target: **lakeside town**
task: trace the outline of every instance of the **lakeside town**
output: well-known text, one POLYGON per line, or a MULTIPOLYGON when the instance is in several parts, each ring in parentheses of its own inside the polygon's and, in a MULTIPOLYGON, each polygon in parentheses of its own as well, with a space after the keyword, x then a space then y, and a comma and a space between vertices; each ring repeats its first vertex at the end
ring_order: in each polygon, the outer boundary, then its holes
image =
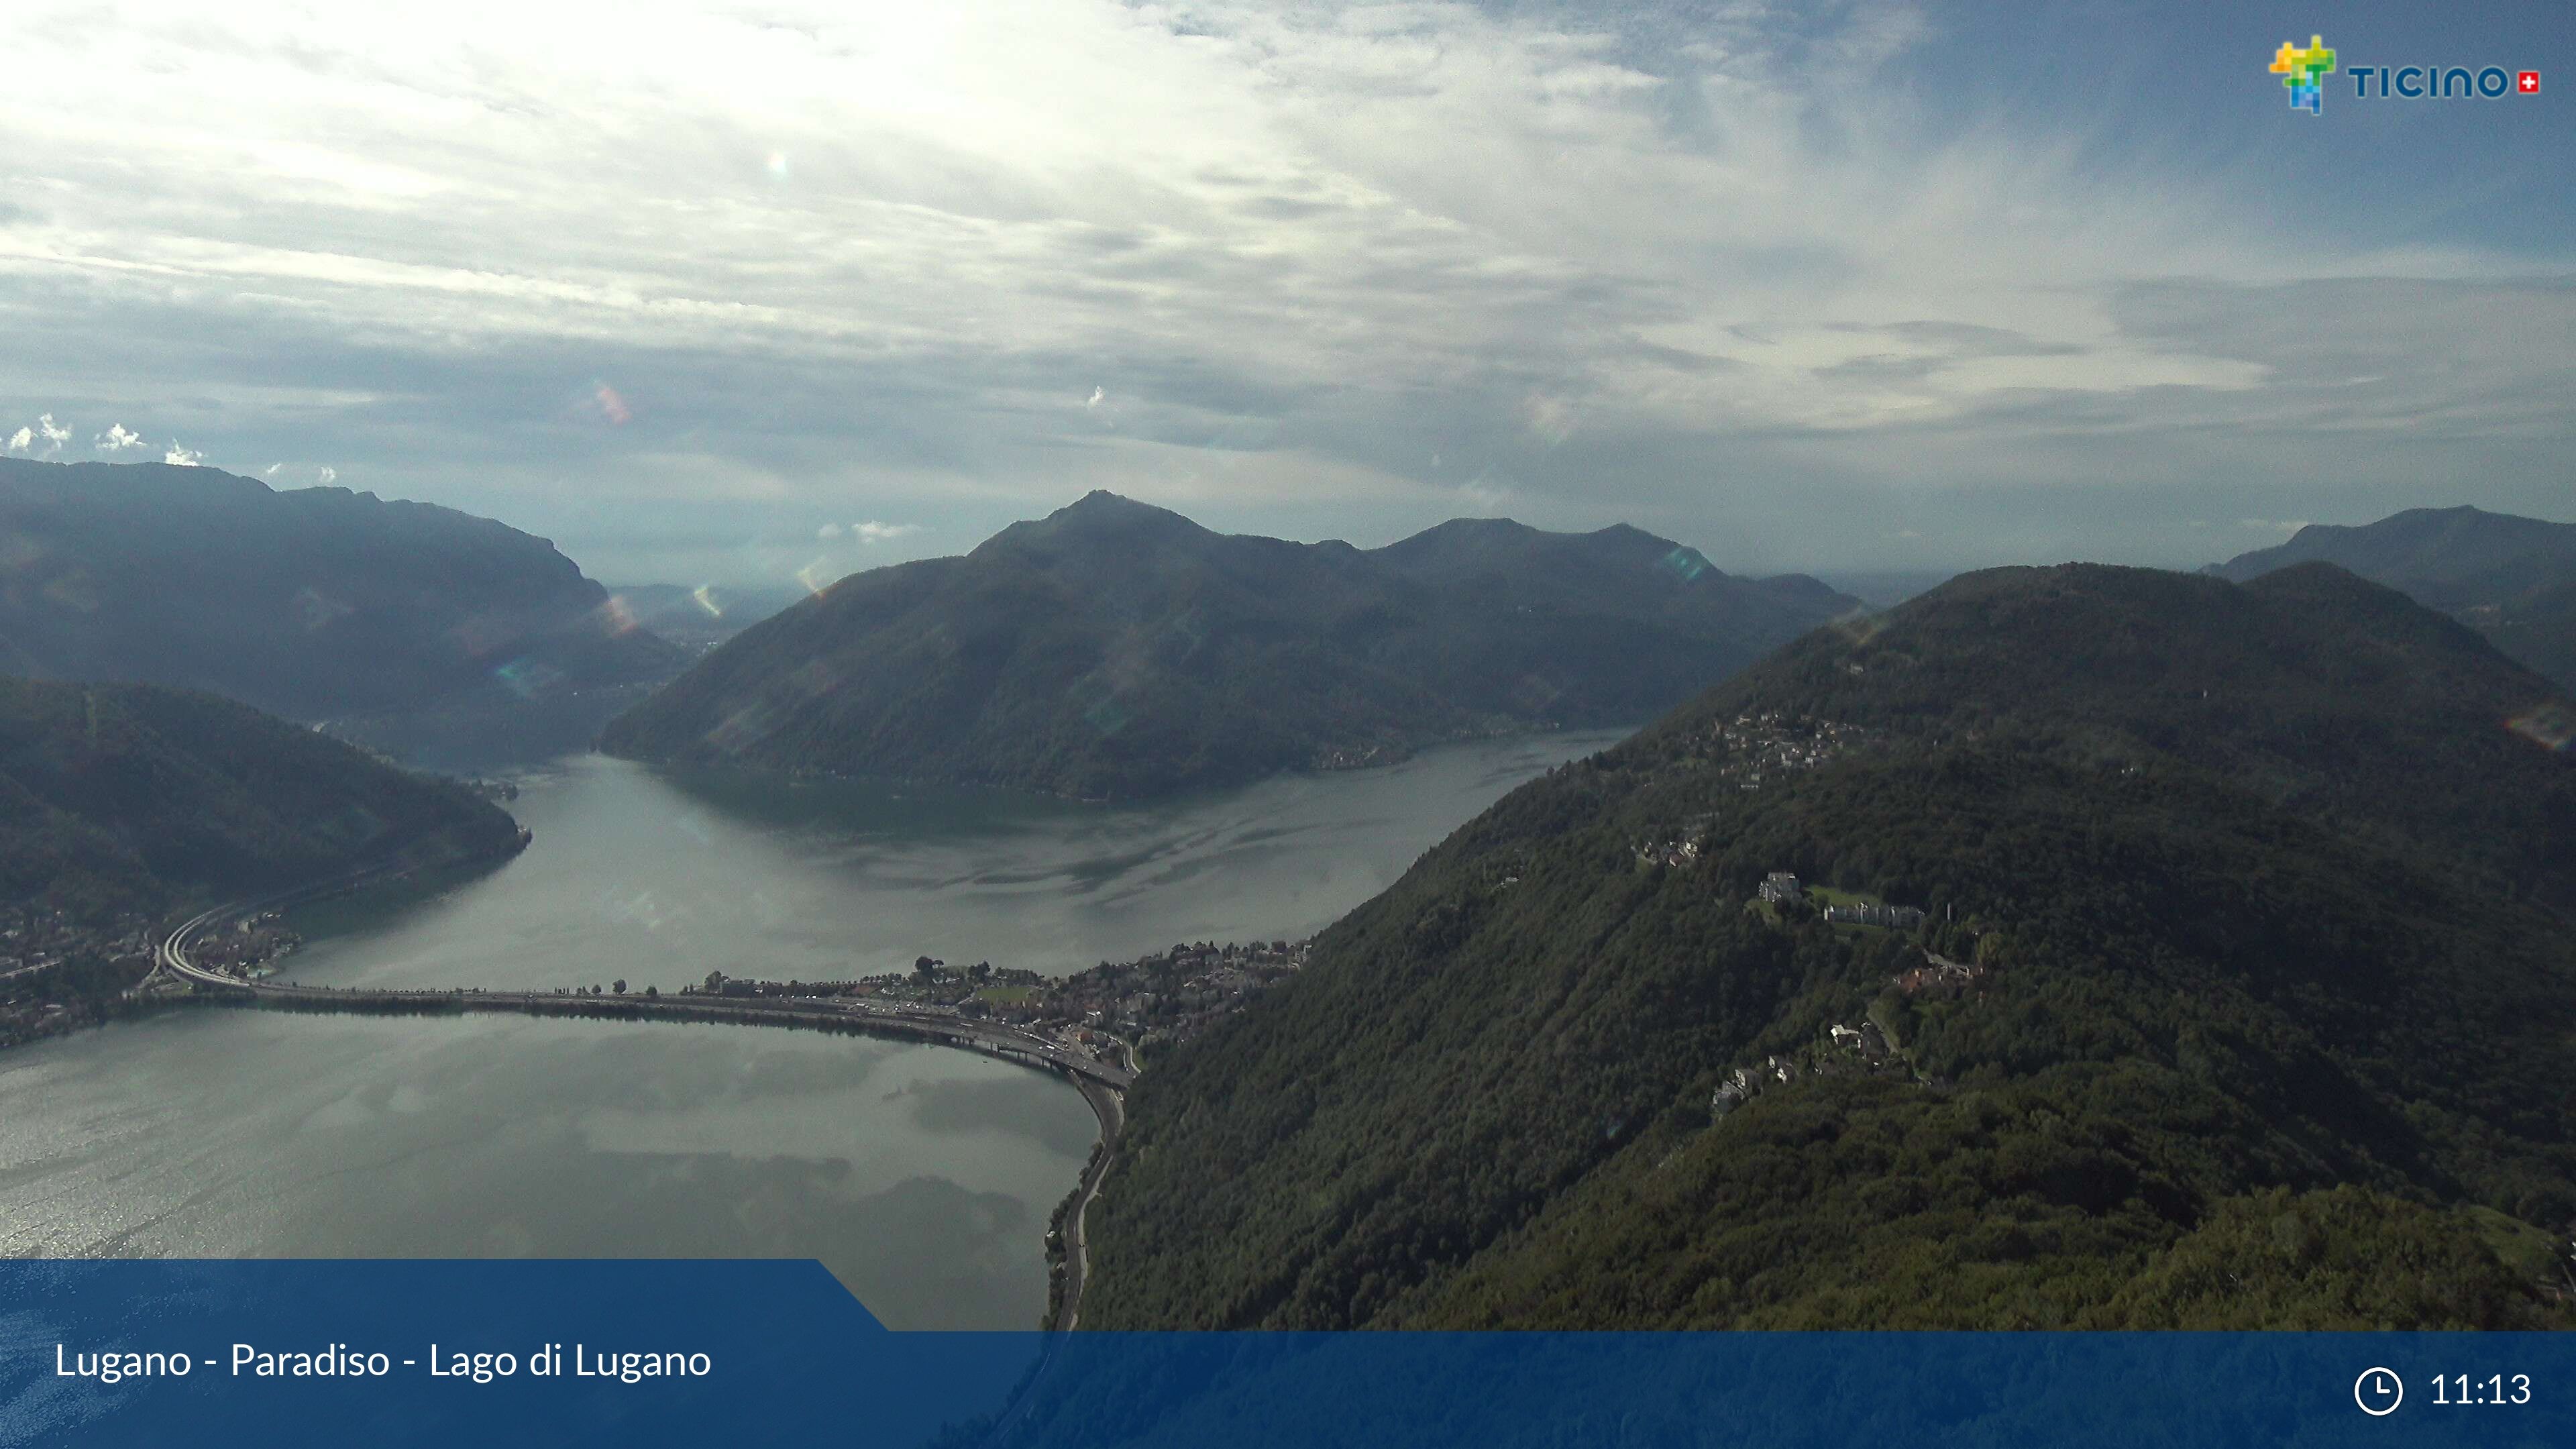
MULTIPOLYGON (((99 1025, 153 972, 156 942, 169 923, 130 911, 87 923, 66 910, 26 907, 0 930, 0 1048, 99 1025)), ((231 929, 209 935, 195 945, 194 955, 207 966, 249 980, 264 976, 302 941, 277 911, 246 918, 231 929)))
POLYGON ((1060 978, 984 962, 959 967, 929 956, 917 957, 913 969, 839 981, 753 981, 714 971, 700 984, 682 988, 682 995, 853 999, 1022 1027, 1099 1061, 1134 1067, 1139 1055, 1195 1037, 1304 967, 1311 943, 1282 941, 1180 943, 1126 962, 1106 962, 1060 978))

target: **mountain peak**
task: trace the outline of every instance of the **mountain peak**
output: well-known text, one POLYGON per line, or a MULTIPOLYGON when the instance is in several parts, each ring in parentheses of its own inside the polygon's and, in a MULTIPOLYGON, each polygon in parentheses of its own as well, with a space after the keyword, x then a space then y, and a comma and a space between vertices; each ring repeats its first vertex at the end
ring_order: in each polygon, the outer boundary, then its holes
POLYGON ((1193 536, 1212 537, 1208 531, 1176 512, 1097 488, 1040 518, 1011 523, 970 552, 971 558, 1034 548, 1045 549, 1072 546, 1086 550, 1185 539, 1193 536))
POLYGON ((1105 512, 1126 509, 1139 509, 1153 507, 1104 489, 1094 489, 1064 508, 1056 511, 1058 515, 1079 512, 1105 512))

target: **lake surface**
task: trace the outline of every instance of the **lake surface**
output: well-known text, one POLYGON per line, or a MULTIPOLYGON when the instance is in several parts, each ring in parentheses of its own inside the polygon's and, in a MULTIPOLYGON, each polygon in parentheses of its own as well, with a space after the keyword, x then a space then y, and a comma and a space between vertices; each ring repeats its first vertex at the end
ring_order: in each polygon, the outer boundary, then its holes
MULTIPOLYGON (((1074 1182, 1097 1129, 1081 1099, 1054 1078, 962 1052, 771 1028, 475 1017, 421 1019, 205 1011, 176 1013, 0 1054, 0 1253, 144 1256, 778 1256, 819 1258, 893 1327, 1031 1327, 1044 1304, 1044 1220, 1074 1182)), ((1618 737, 1588 733, 1451 748, 1384 770, 1287 779, 1150 809, 1105 809, 1009 795, 663 773, 590 755, 527 776, 511 809, 535 834, 526 854, 479 877, 319 904, 296 917, 310 942, 280 974, 338 985, 681 985, 707 973, 814 981, 908 967, 917 954, 1062 972, 1188 940, 1301 937, 1378 891, 1425 849, 1519 781, 1618 737)))

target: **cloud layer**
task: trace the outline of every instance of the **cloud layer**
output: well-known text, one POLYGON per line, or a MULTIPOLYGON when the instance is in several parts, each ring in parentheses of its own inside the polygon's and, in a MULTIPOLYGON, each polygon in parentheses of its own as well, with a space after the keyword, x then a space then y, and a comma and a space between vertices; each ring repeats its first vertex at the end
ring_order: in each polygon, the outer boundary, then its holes
MULTIPOLYGON (((817 514, 930 520, 831 526, 890 555, 956 548, 1100 485, 1184 507, 1220 525, 1375 541, 1461 511, 1588 528, 1624 518, 1684 537, 1728 566, 1961 564, 2034 552, 2194 561, 2196 517, 2343 517, 2459 497, 2535 512, 2563 483, 2576 296, 2565 255, 2453 238, 2323 238, 2286 224, 2251 152, 2187 167, 2149 147, 2106 161, 2082 111, 2007 117, 1935 78, 1942 26, 1906 6, 1844 5, 1819 24, 1745 6, 1611 13, 1440 4, 955 4, 925 7, 460 4, 402 13, 247 2, 216 13, 175 5, 0 20, 14 69, 0 117, 0 323, 27 343, 0 359, 0 406, 50 413, 8 439, 16 452, 60 452, 54 417, 137 416, 224 467, 323 453, 365 487, 471 506, 548 533, 612 577, 775 577, 809 567, 817 514)), ((2278 133, 2264 88, 2248 86, 2247 136, 2278 133)), ((103 454, 142 444, 111 422, 103 454)))

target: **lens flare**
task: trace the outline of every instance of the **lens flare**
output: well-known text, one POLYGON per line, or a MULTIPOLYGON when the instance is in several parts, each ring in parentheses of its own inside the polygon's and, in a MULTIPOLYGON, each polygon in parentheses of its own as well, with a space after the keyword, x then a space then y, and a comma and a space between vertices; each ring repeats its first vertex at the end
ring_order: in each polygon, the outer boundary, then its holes
POLYGON ((2507 721, 2508 728, 2554 751, 2567 752, 2576 741, 2576 711, 2553 702, 2542 704, 2534 709, 2507 721))
POLYGON ((759 701, 755 700, 729 714, 705 736, 708 743, 719 751, 729 754, 738 754, 754 745, 771 733, 773 726, 768 708, 759 701))
POLYGON ((533 698, 549 690, 565 678, 561 671, 541 661, 522 656, 496 667, 492 674, 500 683, 523 698, 533 698))

